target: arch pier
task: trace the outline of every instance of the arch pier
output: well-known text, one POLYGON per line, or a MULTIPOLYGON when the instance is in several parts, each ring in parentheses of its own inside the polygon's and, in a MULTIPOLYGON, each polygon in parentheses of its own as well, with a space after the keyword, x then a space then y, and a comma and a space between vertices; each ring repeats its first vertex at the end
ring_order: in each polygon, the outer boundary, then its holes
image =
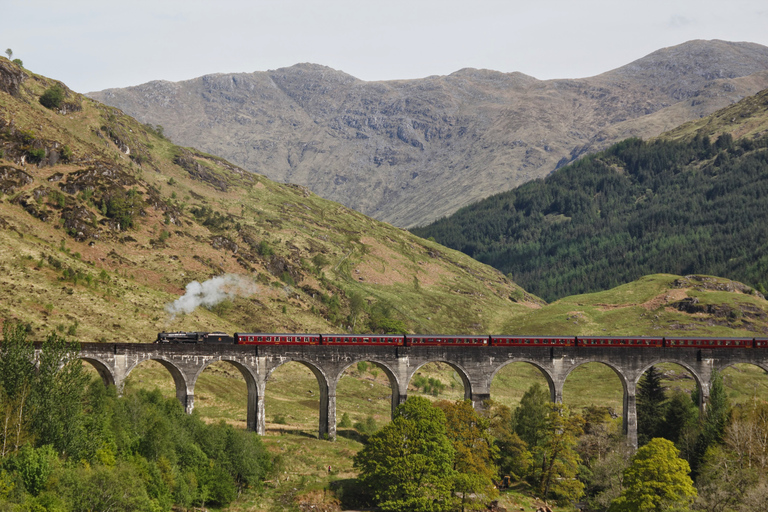
POLYGON ((194 409, 194 389, 198 378, 206 366, 216 361, 229 362, 237 368, 246 380, 248 392, 247 428, 263 435, 265 429, 264 399, 267 381, 274 370, 288 362, 298 362, 308 367, 316 377, 320 391, 319 438, 336 438, 336 387, 345 370, 360 361, 374 362, 388 375, 392 391, 392 411, 407 398, 408 383, 420 367, 431 362, 446 362, 456 371, 464 383, 465 395, 478 409, 489 398, 491 381, 500 368, 511 363, 520 362, 532 364, 540 370, 548 382, 552 401, 562 402, 564 382, 570 373, 581 364, 597 362, 607 365, 618 375, 623 387, 623 425, 630 444, 637 447, 637 419, 635 402, 637 383, 645 371, 653 365, 669 362, 679 364, 692 374, 699 388, 702 409, 708 396, 712 373, 737 363, 753 364, 768 371, 768 350, 758 349, 640 348, 616 347, 447 347, 427 346, 419 347, 312 345, 301 346, 172 344, 115 344, 85 343, 81 346, 81 358, 94 366, 106 385, 115 385, 120 393, 128 374, 142 361, 153 360, 160 362, 172 375, 176 388, 176 396, 189 414, 194 409))

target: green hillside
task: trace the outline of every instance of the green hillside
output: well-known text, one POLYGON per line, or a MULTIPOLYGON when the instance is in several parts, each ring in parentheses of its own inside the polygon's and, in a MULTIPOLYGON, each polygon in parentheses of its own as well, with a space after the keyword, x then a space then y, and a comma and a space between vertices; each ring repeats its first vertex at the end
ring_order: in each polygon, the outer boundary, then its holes
POLYGON ((0 266, 0 290, 6 298, 0 308, 0 318, 14 318, 29 324, 36 338, 53 328, 75 334, 80 341, 152 341, 160 330, 341 332, 345 331, 494 332, 508 318, 543 304, 497 271, 466 256, 323 199, 298 186, 278 184, 241 169, 217 157, 171 144, 158 127, 144 126, 119 111, 72 92, 63 85, 0 59, 0 266), (224 301, 173 315, 165 308, 181 296, 188 284, 227 275, 224 301), (57 91, 58 105, 46 109, 39 100, 50 91, 57 91))
POLYGON ((636 139, 628 139, 598 154, 588 156, 542 179, 481 201, 427 227, 412 230, 417 234, 461 251, 504 272, 529 291, 549 301, 570 295, 604 290, 655 273, 716 275, 743 281, 763 292, 767 288, 768 192, 768 137, 765 130, 768 93, 763 93, 676 133, 674 139, 664 137, 646 142, 636 139))

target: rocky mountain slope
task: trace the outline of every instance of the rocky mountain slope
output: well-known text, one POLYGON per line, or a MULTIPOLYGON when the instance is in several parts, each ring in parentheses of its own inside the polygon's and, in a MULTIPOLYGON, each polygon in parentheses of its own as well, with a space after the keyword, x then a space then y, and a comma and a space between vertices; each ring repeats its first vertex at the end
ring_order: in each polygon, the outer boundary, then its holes
POLYGON ((210 75, 179 83, 157 81, 134 87, 90 93, 90 97, 119 108, 143 122, 162 125, 170 139, 226 158, 243 167, 281 182, 298 183, 325 197, 371 216, 404 227, 425 224, 487 196, 542 176, 587 152, 596 151, 628 136, 651 137, 708 114, 768 87, 768 48, 755 44, 718 41, 694 41, 660 50, 625 66, 591 78, 542 81, 519 73, 464 69, 447 76, 434 76, 416 80, 365 82, 337 70, 309 63, 267 72, 210 75))

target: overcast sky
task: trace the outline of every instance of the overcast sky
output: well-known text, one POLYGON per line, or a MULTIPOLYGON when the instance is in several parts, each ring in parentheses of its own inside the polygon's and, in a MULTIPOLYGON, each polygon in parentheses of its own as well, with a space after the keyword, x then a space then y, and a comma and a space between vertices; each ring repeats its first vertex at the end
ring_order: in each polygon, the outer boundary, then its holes
POLYGON ((97 0, 0 0, 0 51, 10 48, 29 70, 61 81, 80 93, 135 85, 158 79, 178 81, 213 73, 265 71, 304 62, 323 64, 365 80, 405 79, 448 74, 464 67, 485 68, 506 72, 519 71, 540 79, 588 77, 613 69, 660 49, 694 39, 717 39, 754 42, 768 46, 768 3, 764 0, 471 0, 97 0))

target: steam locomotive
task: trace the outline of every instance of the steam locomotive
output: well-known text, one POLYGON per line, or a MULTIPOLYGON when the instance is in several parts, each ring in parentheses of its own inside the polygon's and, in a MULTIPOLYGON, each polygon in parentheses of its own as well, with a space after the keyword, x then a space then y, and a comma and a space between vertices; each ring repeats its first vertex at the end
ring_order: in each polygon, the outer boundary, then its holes
POLYGON ((261 333, 236 333, 232 336, 222 332, 159 332, 155 344, 227 344, 250 345, 346 345, 409 346, 518 347, 544 346, 553 347, 617 347, 640 348, 648 347, 665 348, 701 348, 768 349, 768 338, 649 337, 576 336, 572 337, 542 336, 483 335, 409 335, 343 334, 261 333))

